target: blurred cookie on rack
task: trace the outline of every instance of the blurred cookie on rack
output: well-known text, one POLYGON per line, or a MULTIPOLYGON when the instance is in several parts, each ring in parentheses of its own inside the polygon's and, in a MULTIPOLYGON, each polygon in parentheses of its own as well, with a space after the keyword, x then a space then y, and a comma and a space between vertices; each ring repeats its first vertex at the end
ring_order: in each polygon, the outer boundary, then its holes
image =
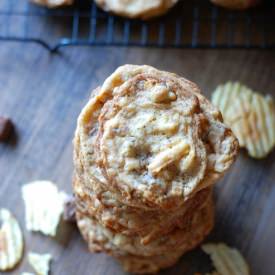
POLYGON ((74 1, 75 0, 29 0, 32 2, 39 5, 45 6, 49 8, 56 8, 61 6, 72 5, 74 1))
POLYGON ((147 19, 154 17, 159 16, 165 13, 176 4, 179 0, 152 0, 148 1, 144 0, 127 0, 129 1, 121 0, 95 0, 95 3, 104 10, 108 12, 114 13, 114 14, 130 18, 134 18, 147 19))
POLYGON ((243 10, 254 6, 261 2, 259 1, 261 0, 211 0, 211 2, 217 5, 225 8, 239 10, 243 10))

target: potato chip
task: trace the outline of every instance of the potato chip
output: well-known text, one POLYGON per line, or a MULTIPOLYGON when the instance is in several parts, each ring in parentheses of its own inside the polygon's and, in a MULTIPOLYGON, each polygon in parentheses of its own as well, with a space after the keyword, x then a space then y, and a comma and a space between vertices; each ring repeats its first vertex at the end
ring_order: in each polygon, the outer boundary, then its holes
POLYGON ((11 269, 16 266, 16 265, 21 259, 23 255, 23 239, 22 232, 19 225, 17 221, 14 217, 9 210, 1 208, 0 211, 0 222, 1 226, 0 231, 0 270, 5 271, 11 269))
POLYGON ((275 144, 275 106, 274 102, 270 96, 264 96, 257 93, 237 82, 229 82, 217 87, 212 96, 212 102, 221 110, 225 123, 231 127, 238 139, 241 147, 246 147, 250 156, 257 158, 263 158, 271 151, 275 144))
POLYGON ((41 254, 30 252, 28 255, 28 261, 35 271, 37 275, 48 275, 49 273, 50 268, 50 264, 52 257, 50 254, 41 254))
POLYGON ((25 203, 26 217, 26 226, 28 230, 33 231, 39 231, 46 235, 54 236, 56 235, 57 227, 59 223, 60 217, 63 212, 63 207, 65 199, 67 195, 63 192, 59 192, 56 186, 52 182, 48 181, 37 181, 26 184, 22 188, 23 198, 25 203))
POLYGON ((231 248, 226 245, 222 243, 218 243, 220 244, 206 244, 202 246, 203 251, 208 254, 209 254, 218 274, 223 275, 249 275, 249 268, 245 260, 238 250, 231 248))

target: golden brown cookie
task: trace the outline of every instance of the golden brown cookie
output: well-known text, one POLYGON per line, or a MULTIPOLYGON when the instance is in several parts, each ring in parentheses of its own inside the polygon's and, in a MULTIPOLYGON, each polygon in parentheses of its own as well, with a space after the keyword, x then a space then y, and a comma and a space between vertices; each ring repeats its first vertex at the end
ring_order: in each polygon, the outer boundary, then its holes
POLYGON ((76 170, 82 173, 86 184, 95 179, 111 191, 115 198, 124 204, 149 210, 156 209, 176 209, 185 203, 188 197, 202 189, 215 183, 231 165, 235 158, 238 150, 238 143, 231 130, 223 124, 220 112, 201 94, 197 86, 191 82, 174 74, 157 70, 149 66, 143 66, 125 65, 117 69, 103 84, 95 93, 80 114, 74 142, 76 170))
POLYGON ((149 66, 124 65, 120 67, 104 81, 102 86, 94 90, 89 101, 79 115, 74 141, 74 191, 76 199, 76 215, 78 227, 92 252, 106 252, 119 260, 127 271, 138 273, 154 272, 174 264, 180 256, 200 243, 213 227, 214 213, 212 198, 212 186, 232 164, 238 152, 238 142, 230 129, 223 124, 221 114, 200 92, 199 88, 191 82, 174 74, 158 70, 149 66))
POLYGON ((163 255, 154 256, 150 257, 144 257, 132 255, 123 256, 117 257, 118 260, 121 264, 126 272, 137 274, 141 274, 156 273, 161 269, 167 268, 175 264, 181 256, 182 255, 181 251, 172 251, 174 252, 170 252, 163 255))
POLYGON ((32 2, 39 5, 45 6, 49 8, 54 8, 62 6, 70 5, 73 4, 74 0, 29 0, 32 2))
POLYGON ((211 0, 211 2, 222 7, 230 9, 242 10, 254 6, 261 1, 259 0, 211 0))
MULTIPOLYGON (((213 227, 213 218, 214 212, 213 210, 212 197, 204 208, 194 214, 184 228, 175 230, 167 235, 165 235, 151 243, 147 245, 142 245, 138 237, 128 237, 124 235, 115 233, 108 229, 101 226, 92 218, 84 215, 78 212, 77 214, 78 226, 84 238, 88 242, 91 252, 101 252, 103 251, 119 259, 128 271, 133 272, 137 272, 139 261, 148 263, 152 259, 157 258, 159 259, 169 257, 171 264, 172 265, 182 254, 198 245, 213 227), (171 257, 168 255, 174 255, 172 263, 171 261, 171 257)), ((154 262, 154 268, 156 272, 160 268, 166 267, 170 264, 163 262, 154 262)), ((142 270, 142 272, 153 272, 150 270, 142 270)), ((153 269, 149 265, 148 268, 153 269)))
POLYGON ((100 7, 106 11, 111 12, 115 14, 131 18, 139 18, 146 19, 164 14, 179 1, 177 0, 152 0, 148 1, 144 0, 126 0, 128 1, 122 0, 95 0, 96 4, 100 7))
POLYGON ((134 207, 130 207, 122 204, 113 197, 111 192, 102 188, 99 184, 93 183, 93 189, 86 188, 81 181, 75 177, 74 182, 74 187, 77 209, 82 213, 94 217, 103 226, 111 229, 115 232, 124 234, 128 236, 137 235, 141 237, 141 242, 147 244, 158 237, 168 233, 175 228, 180 228, 184 226, 188 218, 195 212, 202 208, 206 203, 208 197, 212 196, 212 188, 207 188, 199 192, 189 199, 186 202, 178 211, 172 213, 155 210, 149 211, 134 207))

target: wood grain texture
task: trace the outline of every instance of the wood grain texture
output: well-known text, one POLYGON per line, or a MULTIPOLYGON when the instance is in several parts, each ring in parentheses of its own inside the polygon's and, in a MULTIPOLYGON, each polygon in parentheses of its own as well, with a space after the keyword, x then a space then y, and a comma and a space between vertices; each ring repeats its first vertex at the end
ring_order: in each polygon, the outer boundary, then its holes
MULTIPOLYGON (((8 43, 0 43, 0 113, 10 116, 16 124, 17 139, 6 145, 0 144, 0 206, 8 208, 14 212, 24 230, 26 245, 24 260, 12 274, 20 274, 24 271, 32 271, 26 260, 26 255, 28 251, 53 253, 52 275, 118 275, 124 274, 117 263, 104 254, 90 254, 75 226, 62 224, 57 238, 51 239, 36 233, 26 232, 24 220, 24 209, 20 186, 26 182, 38 179, 49 179, 57 183, 60 189, 71 192, 72 162, 72 142, 77 117, 89 96, 89 91, 98 85, 118 66, 125 63, 148 64, 164 70, 175 72, 197 83, 208 97, 217 84, 230 80, 239 80, 256 90, 275 95, 275 56, 273 52, 240 51, 210 51, 103 48, 70 48, 63 50, 61 55, 49 55, 46 51, 35 45, 23 45, 8 43)), ((223 241, 241 250, 247 259, 254 275, 275 275, 275 263, 273 259, 275 251, 275 152, 271 153, 268 158, 259 161, 249 158, 243 150, 236 163, 222 181, 217 185, 216 192, 217 211, 215 228, 208 240, 223 241)), ((203 273, 212 269, 209 258, 198 248, 184 256, 177 265, 160 273, 168 275, 203 273)))

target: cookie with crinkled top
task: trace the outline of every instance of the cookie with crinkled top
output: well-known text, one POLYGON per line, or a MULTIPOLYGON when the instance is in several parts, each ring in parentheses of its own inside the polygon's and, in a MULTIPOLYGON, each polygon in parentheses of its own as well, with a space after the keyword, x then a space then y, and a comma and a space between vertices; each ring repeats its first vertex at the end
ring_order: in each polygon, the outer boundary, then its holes
POLYGON ((199 88, 193 83, 174 74, 158 70, 149 66, 124 65, 118 68, 96 91, 82 111, 79 117, 74 144, 80 149, 75 152, 75 159, 80 159, 76 169, 82 170, 85 179, 84 183, 89 184, 89 179, 94 179, 111 191, 117 200, 127 205, 145 209, 176 209, 182 206, 189 197, 199 191, 215 183, 233 163, 238 151, 238 142, 230 129, 223 124, 221 114, 200 92, 199 88))

